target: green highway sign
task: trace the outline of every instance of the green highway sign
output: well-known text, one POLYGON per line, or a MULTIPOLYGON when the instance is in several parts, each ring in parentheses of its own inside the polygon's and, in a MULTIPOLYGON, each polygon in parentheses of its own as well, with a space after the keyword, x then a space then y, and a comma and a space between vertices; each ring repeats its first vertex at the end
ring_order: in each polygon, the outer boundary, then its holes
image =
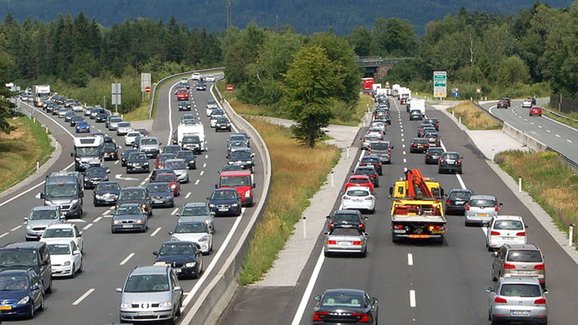
POLYGON ((433 74, 433 81, 434 87, 433 92, 434 97, 441 98, 447 97, 447 71, 434 71, 433 74))

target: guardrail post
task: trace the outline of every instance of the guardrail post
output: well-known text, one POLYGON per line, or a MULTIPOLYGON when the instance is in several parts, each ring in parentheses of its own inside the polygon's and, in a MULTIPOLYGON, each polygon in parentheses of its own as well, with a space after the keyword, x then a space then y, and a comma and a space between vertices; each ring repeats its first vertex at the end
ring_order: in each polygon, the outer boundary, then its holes
POLYGON ((346 158, 349 159, 350 157, 350 146, 348 146, 346 150, 346 158))
POLYGON ((306 216, 304 216, 302 217, 303 221, 303 239, 306 239, 307 235, 306 226, 306 216))
POLYGON ((38 171, 40 166, 40 164, 38 160, 36 163, 36 171, 38 171))
POLYGON ((492 148, 492 154, 491 155, 492 161, 495 161, 495 150, 496 149, 492 148))
POLYGON ((462 121, 460 120, 462 120, 460 115, 458 118, 459 125, 460 124, 462 124, 462 121))
POLYGON ((574 246, 573 245, 573 238, 574 224, 570 224, 569 227, 568 245, 570 247, 574 246))
POLYGON ((334 171, 331 171, 331 175, 330 177, 331 183, 331 187, 334 187, 334 171))
POLYGON ((520 175, 518 178, 518 191, 521 192, 522 192, 522 178, 520 175))

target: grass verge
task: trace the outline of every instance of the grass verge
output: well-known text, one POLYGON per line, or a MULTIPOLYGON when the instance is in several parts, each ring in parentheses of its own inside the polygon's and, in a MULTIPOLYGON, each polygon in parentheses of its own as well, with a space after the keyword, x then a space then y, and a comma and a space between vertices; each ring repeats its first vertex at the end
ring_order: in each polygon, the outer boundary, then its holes
MULTIPOLYGON (((269 149, 272 161, 272 180, 267 204, 264 208, 263 216, 257 225, 246 257, 244 261, 240 279, 241 284, 246 285, 261 279, 266 272, 270 269, 278 254, 293 231, 296 223, 300 218, 304 210, 309 204, 309 200, 319 189, 326 179, 327 175, 339 159, 340 153, 336 147, 327 145, 323 143, 318 144, 314 150, 301 145, 293 138, 289 129, 274 125, 257 118, 244 116, 258 131, 266 142, 269 149)), ((243 104, 234 102, 235 110, 244 111, 243 104)))
POLYGON ((140 106, 133 110, 123 114, 123 119, 127 121, 140 121, 149 119, 149 113, 148 115, 150 104, 150 100, 148 99, 144 101, 143 101, 140 106))
POLYGON ((576 112, 572 114, 566 114, 556 110, 551 110, 556 112, 556 113, 567 117, 567 118, 557 115, 553 114, 548 110, 543 110, 543 115, 547 117, 562 123, 566 125, 571 126, 575 128, 578 128, 578 122, 577 122, 573 120, 578 120, 578 112, 576 112))
POLYGON ((487 112, 479 108, 474 104, 470 102, 465 102, 452 107, 447 109, 448 112, 453 114, 457 118, 461 118, 461 122, 470 130, 494 130, 502 128, 502 124, 487 112))
POLYGON ((522 181, 523 188, 553 219, 560 229, 567 232, 569 224, 578 224, 578 175, 562 163, 556 153, 552 152, 536 152, 506 151, 497 154, 495 160, 500 166, 505 171, 515 179, 522 176, 522 181))
POLYGON ((10 124, 17 128, 9 134, 0 133, 0 152, 3 152, 0 156, 0 175, 4 175, 0 180, 0 192, 6 190, 24 179, 35 171, 37 161, 41 164, 47 161, 54 149, 51 145, 50 140, 46 131, 40 124, 24 116, 22 116, 9 120, 10 124))

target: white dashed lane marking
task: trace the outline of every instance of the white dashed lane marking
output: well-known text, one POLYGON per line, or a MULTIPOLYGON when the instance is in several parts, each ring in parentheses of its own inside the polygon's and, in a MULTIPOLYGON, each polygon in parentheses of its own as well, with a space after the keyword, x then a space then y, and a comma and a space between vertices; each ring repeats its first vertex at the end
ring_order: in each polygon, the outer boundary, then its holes
POLYGON ((77 305, 79 304, 86 298, 95 291, 95 288, 91 288, 75 301, 71 304, 73 305, 77 305))
POLYGON ((150 237, 153 237, 157 235, 155 234, 159 234, 158 233, 162 228, 163 227, 159 227, 157 228, 151 233, 150 237))
POLYGON ((119 265, 124 265, 136 254, 134 253, 130 253, 126 258, 121 261, 119 265))

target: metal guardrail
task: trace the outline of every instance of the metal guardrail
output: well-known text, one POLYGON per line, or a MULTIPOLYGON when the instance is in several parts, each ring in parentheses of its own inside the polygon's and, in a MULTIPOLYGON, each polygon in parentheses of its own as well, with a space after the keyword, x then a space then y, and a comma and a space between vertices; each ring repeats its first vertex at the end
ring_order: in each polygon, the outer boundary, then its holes
POLYGON ((190 75, 195 72, 200 72, 198 73, 215 71, 217 72, 221 72, 226 68, 222 67, 218 67, 216 68, 205 69, 197 70, 193 70, 176 74, 165 77, 160 80, 154 84, 151 96, 151 102, 150 102, 148 115, 150 120, 152 117, 152 113, 154 105, 156 99, 156 95, 157 87, 160 86, 166 81, 170 79, 187 75, 190 75))
POLYGON ((556 112, 556 111, 549 109, 543 107, 543 110, 547 111, 548 113, 556 116, 562 118, 572 121, 576 123, 578 123, 578 119, 574 119, 565 115, 556 112))

